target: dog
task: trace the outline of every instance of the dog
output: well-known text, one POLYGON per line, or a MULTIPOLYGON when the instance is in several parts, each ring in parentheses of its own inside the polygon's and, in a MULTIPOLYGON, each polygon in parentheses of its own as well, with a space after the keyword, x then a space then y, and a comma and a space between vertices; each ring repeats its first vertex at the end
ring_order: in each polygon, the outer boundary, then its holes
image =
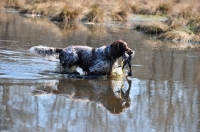
POLYGON ((33 47, 29 50, 35 51, 34 52, 43 56, 46 56, 58 54, 61 66, 65 68, 69 68, 75 66, 79 67, 80 68, 85 72, 82 72, 86 75, 109 75, 111 74, 113 69, 117 66, 117 59, 121 57, 126 53, 126 54, 130 55, 134 52, 133 51, 132 49, 128 47, 128 45, 125 41, 121 40, 118 40, 107 46, 103 46, 98 48, 88 47, 90 46, 71 46, 64 48, 59 48, 47 47, 43 48, 39 47, 33 47))

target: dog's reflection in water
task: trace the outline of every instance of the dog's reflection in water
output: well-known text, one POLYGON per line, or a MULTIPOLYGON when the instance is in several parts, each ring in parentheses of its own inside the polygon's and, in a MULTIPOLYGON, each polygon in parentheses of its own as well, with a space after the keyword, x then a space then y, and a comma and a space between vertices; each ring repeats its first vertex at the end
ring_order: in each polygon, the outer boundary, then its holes
POLYGON ((101 104, 108 110, 112 113, 118 114, 122 112, 127 108, 130 106, 130 99, 129 94, 131 86, 131 82, 124 80, 126 81, 106 80, 81 80, 65 79, 61 79, 57 85, 47 84, 41 85, 35 88, 32 92, 33 95, 38 96, 36 95, 52 94, 56 94, 64 96, 70 99, 77 100, 88 100, 94 102, 98 104, 101 104))

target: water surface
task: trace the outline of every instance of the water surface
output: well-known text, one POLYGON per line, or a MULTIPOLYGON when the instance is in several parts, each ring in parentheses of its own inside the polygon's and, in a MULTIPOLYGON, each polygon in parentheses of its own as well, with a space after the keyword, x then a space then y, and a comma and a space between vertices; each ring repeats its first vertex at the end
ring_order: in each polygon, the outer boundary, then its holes
POLYGON ((94 132, 106 131, 110 132, 133 131, 137 132, 158 131, 199 131, 200 127, 199 122, 200 95, 199 91, 200 87, 200 76, 199 72, 200 64, 200 54, 199 49, 188 48, 189 46, 185 44, 180 45, 166 42, 157 41, 152 37, 147 36, 134 30, 130 29, 130 23, 100 24, 96 25, 75 23, 77 24, 71 24, 59 25, 42 18, 27 18, 16 13, 12 12, 0 12, 0 113, 0 131, 9 131, 13 132, 30 131, 47 132, 51 131, 60 132, 71 131, 69 132, 83 131, 94 132), (118 39, 124 39, 136 53, 132 62, 133 76, 127 78, 125 77, 102 79, 84 79, 68 78, 62 74, 53 73, 58 61, 45 59, 30 53, 28 50, 31 46, 40 45, 55 47, 66 47, 72 45, 86 45, 96 47, 107 45, 118 39))

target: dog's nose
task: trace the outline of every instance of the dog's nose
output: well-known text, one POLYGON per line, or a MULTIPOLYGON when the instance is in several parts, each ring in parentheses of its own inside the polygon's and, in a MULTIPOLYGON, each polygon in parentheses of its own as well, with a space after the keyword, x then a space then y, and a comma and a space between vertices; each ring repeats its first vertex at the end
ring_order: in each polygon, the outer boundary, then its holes
POLYGON ((132 49, 131 51, 130 49, 127 53, 130 55, 133 53, 132 49))

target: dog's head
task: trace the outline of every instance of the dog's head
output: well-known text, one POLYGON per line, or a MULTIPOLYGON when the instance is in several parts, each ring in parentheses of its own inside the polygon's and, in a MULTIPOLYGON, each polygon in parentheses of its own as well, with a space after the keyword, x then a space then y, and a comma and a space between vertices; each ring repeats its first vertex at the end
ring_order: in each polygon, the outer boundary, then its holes
POLYGON ((111 54, 117 57, 120 57, 124 55, 124 53, 126 53, 130 55, 134 52, 129 48, 127 43, 125 41, 121 40, 118 40, 114 42, 110 45, 111 47, 111 54))

